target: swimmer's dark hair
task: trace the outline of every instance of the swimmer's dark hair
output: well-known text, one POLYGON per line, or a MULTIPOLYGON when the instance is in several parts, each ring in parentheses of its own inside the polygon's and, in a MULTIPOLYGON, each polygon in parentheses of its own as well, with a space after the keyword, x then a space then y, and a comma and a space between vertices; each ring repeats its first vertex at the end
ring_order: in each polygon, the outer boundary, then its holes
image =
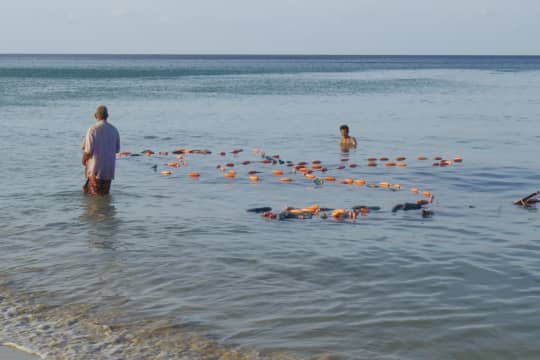
POLYGON ((348 133, 349 131, 349 127, 346 125, 341 125, 340 127, 340 131, 341 130, 345 129, 348 133))

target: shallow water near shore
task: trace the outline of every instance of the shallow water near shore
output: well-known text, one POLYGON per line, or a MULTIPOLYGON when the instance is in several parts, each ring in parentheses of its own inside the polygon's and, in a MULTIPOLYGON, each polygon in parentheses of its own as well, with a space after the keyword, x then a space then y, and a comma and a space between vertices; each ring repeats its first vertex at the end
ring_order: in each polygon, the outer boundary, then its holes
POLYGON ((0 94, 2 163, 0 201, 0 342, 14 342, 46 357, 87 358, 189 358, 468 359, 537 359, 540 355, 540 260, 540 213, 512 205, 513 200, 538 190, 537 146, 540 136, 540 57, 224 57, 0 56, 0 94), (123 150, 137 153, 150 148, 154 155, 120 157, 110 197, 92 198, 81 194, 80 143, 98 103, 108 104, 112 123, 120 129, 123 150), (334 208, 368 205, 382 207, 352 222, 321 219, 275 221, 245 211, 250 207, 269 206, 278 211, 288 206, 305 207, 314 204, 334 208), (295 162, 321 160, 330 176, 401 184, 401 191, 328 182, 319 187, 283 165, 260 164, 253 147, 295 162), (408 191, 414 187, 435 194, 431 218, 423 218, 418 210, 392 213, 392 206, 422 198, 408 191), (212 150, 210 155, 186 155, 187 167, 172 170, 172 176, 161 175, 177 147, 212 150), (340 124, 347 123, 359 141, 359 148, 343 154, 337 144, 340 124), (406 157, 407 168, 366 167, 368 157, 406 157), (447 167, 432 167, 433 157, 462 157, 464 161, 447 167), (224 179, 216 164, 235 163, 236 179, 224 179), (295 180, 284 184, 270 172, 278 167, 295 180), (258 184, 247 181, 247 170, 262 170, 258 184), (341 163, 359 165, 355 168, 335 169, 341 163), (197 180, 185 175, 193 170, 202 174, 197 180), (240 147, 245 151, 235 155, 229 152, 240 147))

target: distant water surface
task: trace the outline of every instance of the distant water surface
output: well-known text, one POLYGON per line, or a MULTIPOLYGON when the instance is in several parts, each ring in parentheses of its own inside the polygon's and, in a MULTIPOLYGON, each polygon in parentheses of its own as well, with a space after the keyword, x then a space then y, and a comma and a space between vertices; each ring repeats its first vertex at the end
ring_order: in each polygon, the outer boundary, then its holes
POLYGON ((538 144, 540 136, 540 57, 324 56, 164 56, 0 55, 0 141, 2 153, 0 183, 0 342, 13 342, 51 358, 92 358, 100 355, 112 358, 188 358, 445 359, 538 359, 540 355, 540 218, 537 210, 514 207, 512 201, 538 189, 538 144), (160 174, 175 155, 119 158, 110 198, 88 198, 81 193, 80 144, 86 129, 92 125, 95 106, 101 102, 109 106, 111 121, 122 133, 122 150, 138 153, 144 150, 171 151, 178 147, 212 150, 211 155, 187 155, 187 168, 174 169, 170 178, 160 174), (368 205, 382 207, 355 222, 323 219, 270 221, 244 211, 250 207, 269 206, 278 211, 288 206, 305 207, 315 204, 335 208, 368 205), (402 185, 400 191, 327 183, 319 187, 282 165, 261 165, 253 147, 295 162, 319 159, 338 180, 349 178, 402 185), (391 213, 392 206, 422 198, 408 191, 414 187, 434 193, 433 217, 423 219, 418 211, 391 213), (347 123, 359 142, 359 149, 343 154, 338 145, 340 124, 347 123), (406 157, 407 168, 366 167, 368 157, 406 157), (441 168, 432 166, 434 156, 463 157, 463 163, 441 168), (215 165, 234 162, 238 178, 225 179, 215 165), (270 171, 279 167, 295 181, 283 184, 270 171), (247 170, 262 170, 260 183, 249 183, 247 170), (191 170, 202 173, 197 181, 186 176, 191 170), (341 164, 357 163, 357 168, 335 169, 341 164), (235 156, 229 152, 240 147, 245 150, 235 156))

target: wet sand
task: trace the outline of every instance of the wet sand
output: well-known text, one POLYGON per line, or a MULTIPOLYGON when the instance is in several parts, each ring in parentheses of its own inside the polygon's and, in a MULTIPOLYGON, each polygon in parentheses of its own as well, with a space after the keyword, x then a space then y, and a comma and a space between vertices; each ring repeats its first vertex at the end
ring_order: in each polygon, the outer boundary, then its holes
POLYGON ((11 360, 38 360, 39 358, 38 356, 34 355, 8 347, 2 346, 0 346, 0 359, 11 360))

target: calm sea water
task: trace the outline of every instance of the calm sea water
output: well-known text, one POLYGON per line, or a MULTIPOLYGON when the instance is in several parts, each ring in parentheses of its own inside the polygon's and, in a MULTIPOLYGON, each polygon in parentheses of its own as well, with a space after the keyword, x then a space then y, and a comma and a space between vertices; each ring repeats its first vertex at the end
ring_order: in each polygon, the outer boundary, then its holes
POLYGON ((540 215, 533 209, 516 208, 511 202, 538 189, 540 124, 540 57, 362 57, 83 56, 0 56, 0 165, 0 342, 13 342, 51 358, 104 358, 437 359, 538 359, 540 355, 540 215), (212 150, 212 155, 187 155, 187 166, 166 177, 159 173, 174 156, 126 157, 119 159, 110 198, 91 198, 83 195, 80 144, 86 129, 93 124, 93 111, 100 102, 106 104, 122 137, 122 150, 138 153, 144 150, 171 151, 178 147, 212 150), (293 183, 281 183, 270 171, 279 167, 289 176, 290 168, 256 162, 243 166, 240 162, 260 160, 253 147, 295 162, 319 159, 329 168, 327 175, 401 184, 401 191, 327 183, 319 187, 295 173, 293 183), (361 204, 382 207, 354 222, 323 219, 270 221, 245 211, 252 206, 270 206, 278 211, 288 206, 303 207, 314 205, 349 208, 361 204), (391 213, 393 205, 421 198, 408 190, 413 187, 435 194, 432 218, 422 218, 418 211, 391 213), (340 152, 338 127, 347 122, 360 145, 347 155, 340 152), (366 167, 366 158, 406 156, 407 168, 366 167), (432 166, 434 156, 463 157, 463 163, 441 168, 432 166), (215 165, 235 162, 237 179, 225 179, 215 165), (260 183, 249 183, 247 170, 262 170, 260 183), (344 155, 359 167, 336 170, 344 155), (202 173, 198 181, 185 176, 190 170, 202 173), (245 151, 234 156, 230 151, 239 147, 245 151), (428 162, 414 159, 426 155, 428 162))

